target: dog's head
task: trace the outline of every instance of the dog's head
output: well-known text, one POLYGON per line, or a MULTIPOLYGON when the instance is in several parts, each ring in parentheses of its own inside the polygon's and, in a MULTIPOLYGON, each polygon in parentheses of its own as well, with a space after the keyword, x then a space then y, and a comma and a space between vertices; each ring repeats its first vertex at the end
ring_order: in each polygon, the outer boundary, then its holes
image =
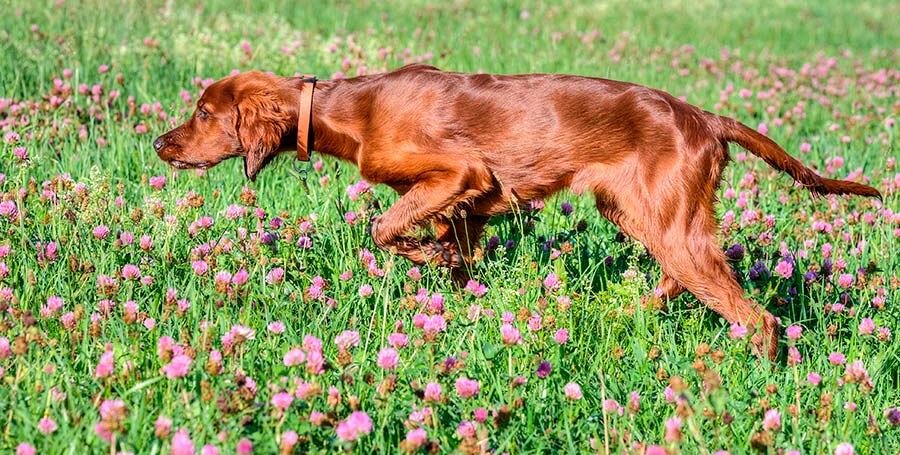
POLYGON ((244 158, 246 177, 252 180, 266 163, 289 143, 288 135, 296 131, 297 108, 295 104, 296 94, 296 78, 282 78, 271 74, 253 71, 230 76, 213 83, 202 94, 191 117, 183 124, 160 136, 152 143, 160 159, 179 169, 209 168, 228 158, 240 156, 244 158))

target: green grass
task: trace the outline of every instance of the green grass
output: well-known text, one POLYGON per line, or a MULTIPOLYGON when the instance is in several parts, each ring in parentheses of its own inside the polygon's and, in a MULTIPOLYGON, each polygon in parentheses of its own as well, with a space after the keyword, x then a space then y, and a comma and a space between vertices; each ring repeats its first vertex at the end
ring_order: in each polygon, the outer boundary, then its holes
POLYGON ((414 408, 430 405, 434 418, 425 425, 432 449, 472 451, 479 441, 497 453, 635 451, 658 444, 675 453, 782 451, 829 454, 846 441, 860 453, 897 453, 900 433, 885 412, 900 405, 898 229, 897 106, 900 30, 894 24, 900 5, 891 2, 785 1, 543 2, 527 6, 498 1, 406 2, 389 1, 334 5, 323 2, 32 2, 13 0, 0 20, 0 98, 25 103, 25 112, 0 109, 4 137, 14 130, 22 139, 1 142, 0 201, 15 201, 20 217, 0 216, 0 246, 12 250, 0 260, 0 285, 15 296, 7 302, 0 292, 0 338, 10 341, 10 355, 0 354, 0 453, 30 442, 40 453, 169 452, 172 436, 154 436, 154 421, 162 414, 187 431, 197 448, 210 443, 231 454, 242 437, 251 440, 257 453, 276 453, 281 435, 290 429, 300 435, 297 452, 398 452, 414 408), (514 245, 486 251, 473 276, 489 288, 481 299, 452 285, 445 270, 422 268, 419 283, 406 275, 412 264, 375 248, 363 223, 347 224, 345 212, 366 220, 396 199, 390 189, 378 187, 353 202, 345 189, 360 178, 355 169, 325 157, 323 170, 296 172, 289 156, 277 159, 251 184, 234 160, 201 175, 171 172, 152 152, 151 140, 170 125, 139 106, 156 102, 177 122, 192 109, 179 96, 184 89, 196 100, 195 78, 219 78, 238 68, 332 76, 348 58, 352 77, 361 64, 375 72, 401 66, 406 55, 454 71, 572 73, 648 84, 754 126, 766 122, 771 138, 824 174, 827 160, 842 157, 841 178, 857 168, 885 193, 884 202, 813 197, 755 159, 731 163, 724 173, 719 214, 743 212, 725 190, 747 191, 747 207, 774 218, 773 228, 760 221, 723 231, 722 245, 744 244, 748 254, 733 263, 750 297, 805 333, 793 345, 804 357, 799 366, 756 359, 744 340, 731 340, 727 323, 689 296, 680 297, 664 312, 645 310, 637 302, 654 287, 660 270, 637 243, 617 240, 616 229, 595 211, 591 200, 562 193, 539 211, 493 220, 487 234, 514 245), (427 341, 412 316, 425 310, 413 299, 420 287, 444 295, 447 330, 427 341), (328 367, 322 376, 282 364, 283 355, 309 334, 322 339, 328 367), (185 378, 167 379, 156 347, 161 336, 171 336, 194 359, 185 378), (332 427, 355 408, 369 413, 375 428, 353 444, 338 440, 332 427), (111 445, 96 434, 101 401, 120 398, 128 408, 111 445), (847 290, 838 286, 838 275, 805 283, 803 273, 821 269, 826 242, 855 278, 847 290), (394 372, 381 370, 374 361, 400 320, 410 340, 394 372), (278 413, 269 402, 274 394, 295 388, 295 379, 316 383, 324 392, 278 413), (747 272, 758 260, 774 271, 782 244, 796 256, 793 277, 750 280, 747 272), (845 367, 828 363, 832 351, 863 362, 874 388, 845 381, 845 367), (230 296, 215 290, 214 274, 244 268, 250 280, 230 296), (49 108, 53 80, 70 68, 72 93, 60 108, 49 108), (525 340, 514 347, 502 344, 501 313, 512 312, 525 340), (255 337, 227 353, 221 339, 236 323, 255 329, 255 337), (475 438, 459 437, 456 427, 479 407, 489 411, 475 438), (205 276, 191 270, 198 246, 216 241, 205 276), (341 356, 333 339, 345 329, 360 332, 360 345, 341 356), (103 101, 116 89, 118 100, 98 103, 77 92, 78 84, 103 84, 103 101), (480 381, 478 396, 463 400, 453 389, 460 375, 480 381), (114 374, 96 379, 94 370, 109 343, 114 351, 114 374), (310 297, 307 291, 315 276, 325 278, 331 304, 310 297), (677 415, 683 420, 681 441, 664 440, 665 420, 677 415), (425 404, 420 392, 427 382, 441 383, 446 399, 425 404), (360 259, 361 249, 370 249, 385 276, 371 276, 360 259), (127 263, 154 279, 147 286, 120 277, 127 263), (781 411, 781 429, 762 431, 763 415, 768 408, 781 411), (96 285, 99 275, 117 276, 118 289, 106 296, 96 285), (865 335, 857 329, 864 317, 894 333, 865 335), (240 395, 236 382, 242 373, 255 379, 256 393, 240 395), (217 375, 205 368, 212 349, 226 353, 217 375), (191 236, 188 226, 203 215, 214 218, 213 226, 191 236), (37 251, 52 240, 59 245, 58 259, 46 262, 37 251), (64 299, 62 310, 42 316, 40 309, 52 295, 64 299), (562 388, 571 381, 582 386, 583 400, 566 400, 562 388), (165 299, 169 287, 191 303, 185 312, 165 299), (41 417, 51 417, 60 428, 46 436, 36 430, 41 417), (286 271, 283 284, 267 284, 265 275, 278 266, 286 271), (552 292, 541 285, 550 272, 560 277, 563 287, 552 292), (223 216, 233 203, 250 208, 246 217, 223 216), (607 398, 623 405, 623 415, 602 412, 607 398), (563 327, 571 334, 567 344, 555 344, 552 334, 563 327), (167 175, 165 190, 151 189, 149 177, 167 175), (135 322, 122 311, 129 299, 140 308, 135 322), (329 415, 322 427, 308 421, 311 410, 329 415), (91 232, 100 224, 110 227, 109 239, 99 240, 91 232), (263 245, 255 234, 278 231, 276 242, 263 245), (664 399, 667 385, 682 391, 675 404, 664 399), (833 224, 832 233, 815 232, 813 219, 833 224), (136 236, 132 246, 114 242, 124 230, 136 236), (626 409, 633 390, 641 395, 639 411, 626 409), (553 366, 545 379, 534 373, 543 359, 553 366), (202 207, 182 203, 191 191, 203 198, 202 207), (111 314, 99 317, 102 299, 116 302, 111 314), (775 124, 801 102, 803 115, 775 124), (332 385, 342 394, 338 405, 325 399, 332 385), (527 320, 539 313, 543 328, 529 331, 527 320), (265 327, 282 320, 287 330, 278 336, 265 327), (154 240, 148 252, 137 247, 142 234, 154 240), (810 371, 823 376, 817 388, 805 380, 810 371), (295 245, 301 234, 311 237, 311 249, 295 245), (59 317, 71 311, 75 320, 66 329, 59 317), (16 147, 27 148, 27 162, 14 157, 16 147), (575 205, 569 217, 559 208, 565 200, 575 205), (740 187, 746 174, 756 178, 752 188, 740 187), (364 283, 374 288, 371 297, 358 295, 364 283), (268 224, 276 215, 285 221, 278 230, 268 224), (261 222, 252 212, 257 206, 267 213, 261 222), (312 221, 312 232, 300 232, 303 221, 312 221), (517 375, 528 383, 511 387, 517 375))

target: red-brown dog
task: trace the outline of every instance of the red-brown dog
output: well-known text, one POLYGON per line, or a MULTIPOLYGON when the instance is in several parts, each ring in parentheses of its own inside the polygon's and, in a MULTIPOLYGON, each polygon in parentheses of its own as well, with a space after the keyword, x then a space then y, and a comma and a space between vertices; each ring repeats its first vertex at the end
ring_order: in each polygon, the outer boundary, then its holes
POLYGON ((713 208, 716 188, 728 156, 728 142, 736 142, 815 193, 881 197, 876 189, 862 184, 820 177, 763 135, 734 120, 709 113, 658 90, 611 80, 563 75, 498 75, 449 73, 424 65, 409 65, 389 73, 313 84, 301 78, 250 72, 222 79, 205 90, 191 119, 153 142, 160 158, 178 168, 208 168, 229 157, 243 156, 247 177, 253 179, 272 156, 297 144, 302 159, 309 148, 354 163, 368 182, 388 184, 403 196, 372 224, 374 243, 420 264, 430 262, 458 269, 466 264, 490 216, 505 213, 530 200, 546 198, 564 188, 594 195, 600 212, 630 236, 642 242, 661 264, 662 276, 655 299, 670 299, 687 290, 730 322, 746 325, 754 334, 752 340, 759 353, 774 359, 778 344, 778 326, 773 316, 759 305, 745 298, 716 240, 718 225, 713 208), (432 222, 436 238, 418 239, 408 236, 413 227, 432 222))

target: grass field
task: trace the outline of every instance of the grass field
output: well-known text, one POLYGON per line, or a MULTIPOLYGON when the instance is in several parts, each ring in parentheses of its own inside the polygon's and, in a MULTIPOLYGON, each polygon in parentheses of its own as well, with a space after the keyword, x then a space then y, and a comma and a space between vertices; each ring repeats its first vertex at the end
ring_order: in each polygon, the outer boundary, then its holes
POLYGON ((739 453, 898 453, 900 449, 900 309, 900 178, 896 119, 900 114, 900 3, 885 1, 558 1, 523 6, 501 1, 371 1, 335 6, 328 2, 174 1, 11 1, 0 18, 0 419, 0 453, 160 453, 492 452, 739 453), (172 171, 155 157, 152 139, 187 116, 205 82, 247 68, 339 78, 383 71, 415 60, 458 71, 574 73, 644 83, 758 128, 823 175, 867 181, 884 192, 884 201, 831 197, 817 199, 736 146, 720 190, 721 242, 750 297, 766 305, 789 331, 775 364, 753 357, 747 339, 691 296, 681 296, 664 312, 641 308, 640 296, 653 291, 660 270, 638 244, 624 238, 593 209, 593 201, 567 194, 545 201, 542 209, 492 221, 472 283, 464 289, 452 286, 446 270, 420 268, 377 249, 367 234, 365 221, 396 198, 388 188, 365 188, 354 168, 324 157, 312 167, 282 156, 250 184, 235 159, 204 173, 172 171))

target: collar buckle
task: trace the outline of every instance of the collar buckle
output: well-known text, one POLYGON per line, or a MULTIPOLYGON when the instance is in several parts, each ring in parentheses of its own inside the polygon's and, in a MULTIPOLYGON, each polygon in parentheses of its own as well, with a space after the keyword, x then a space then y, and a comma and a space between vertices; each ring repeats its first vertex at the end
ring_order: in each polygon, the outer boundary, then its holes
POLYGON ((298 115, 297 138, 297 160, 306 161, 310 161, 310 144, 314 144, 314 133, 312 123, 312 104, 317 78, 313 75, 304 75, 301 80, 303 84, 302 86, 300 104, 298 115))

